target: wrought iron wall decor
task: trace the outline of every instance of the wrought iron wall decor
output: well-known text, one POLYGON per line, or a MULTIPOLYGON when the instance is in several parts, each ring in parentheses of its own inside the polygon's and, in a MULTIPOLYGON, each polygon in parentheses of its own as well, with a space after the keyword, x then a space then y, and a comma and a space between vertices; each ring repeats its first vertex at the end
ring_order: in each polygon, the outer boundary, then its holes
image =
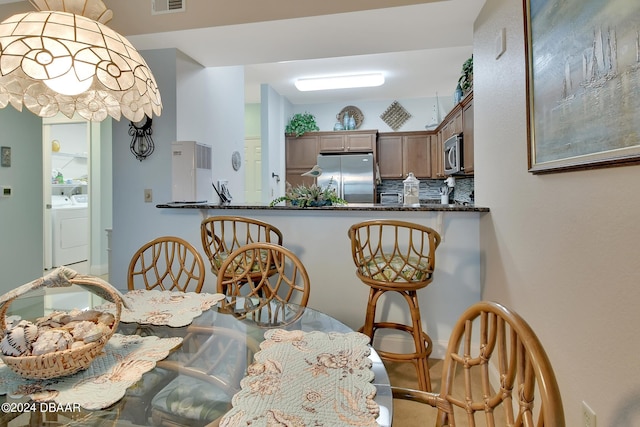
POLYGON ((131 151, 138 160, 141 161, 151 155, 154 150, 154 144, 151 136, 152 132, 152 119, 146 115, 141 121, 135 122, 130 122, 129 129, 129 133, 132 137, 130 148, 131 151))

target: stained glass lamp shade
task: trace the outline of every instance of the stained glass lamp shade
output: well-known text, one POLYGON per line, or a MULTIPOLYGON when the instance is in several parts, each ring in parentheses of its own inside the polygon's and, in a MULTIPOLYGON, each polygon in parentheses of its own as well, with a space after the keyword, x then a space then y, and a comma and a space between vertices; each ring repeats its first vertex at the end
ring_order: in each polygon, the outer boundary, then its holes
POLYGON ((23 105, 37 116, 51 117, 60 112, 70 118, 76 113, 89 121, 103 121, 108 115, 120 121, 121 116, 135 122, 161 113, 162 105, 159 91, 153 75, 142 57, 127 39, 103 24, 113 16, 100 0, 68 0, 64 2, 48 1, 58 4, 63 11, 41 10, 50 7, 45 0, 29 0, 39 11, 15 15, 0 23, 0 109, 10 105, 22 112, 23 105))

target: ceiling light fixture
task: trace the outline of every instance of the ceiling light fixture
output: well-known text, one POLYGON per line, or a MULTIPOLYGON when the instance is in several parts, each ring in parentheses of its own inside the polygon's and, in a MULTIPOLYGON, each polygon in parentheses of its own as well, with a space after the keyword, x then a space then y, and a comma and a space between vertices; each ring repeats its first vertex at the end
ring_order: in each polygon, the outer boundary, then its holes
POLYGON ((153 75, 142 57, 127 39, 105 25, 113 16, 112 11, 106 8, 102 0, 69 0, 52 2, 45 0, 28 0, 38 11, 14 15, 0 23, 0 109, 10 104, 20 112, 25 105, 31 112, 41 117, 52 117, 60 112, 70 118, 76 113, 89 121, 102 121, 109 115, 119 121, 122 116, 134 122, 139 122, 146 116, 160 115, 162 108, 160 94, 153 75), (48 3, 59 5, 51 8, 48 3))
POLYGON ((295 83, 296 88, 301 91, 310 91, 351 88, 370 87, 381 86, 385 80, 382 73, 371 73, 369 74, 332 76, 313 78, 298 79, 295 83))

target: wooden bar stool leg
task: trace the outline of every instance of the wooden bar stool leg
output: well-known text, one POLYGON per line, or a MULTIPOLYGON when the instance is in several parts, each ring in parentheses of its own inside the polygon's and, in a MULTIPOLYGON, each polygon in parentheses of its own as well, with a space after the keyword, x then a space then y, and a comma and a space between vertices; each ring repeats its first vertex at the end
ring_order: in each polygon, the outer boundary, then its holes
POLYGON ((425 391, 431 391, 431 386, 428 359, 432 349, 431 340, 426 333, 423 332, 422 327, 421 317, 418 299, 416 291, 408 291, 405 297, 409 303, 412 320, 412 324, 411 333, 413 337, 415 346, 415 356, 414 363, 417 369, 419 389, 425 391))
POLYGON ((417 372, 419 390, 431 391, 431 385, 429 369, 428 358, 432 350, 432 342, 429 336, 423 331, 422 326, 421 317, 417 293, 415 290, 395 291, 402 295, 407 302, 411 319, 411 326, 393 322, 375 322, 375 318, 377 302, 380 297, 386 290, 371 288, 366 313, 365 323, 358 331, 370 337, 372 346, 374 335, 378 329, 392 329, 404 331, 411 335, 414 343, 415 352, 404 354, 393 353, 381 350, 377 350, 380 357, 384 360, 400 362, 411 362, 414 366, 417 372))
POLYGON ((377 301, 380 297, 385 291, 371 287, 367 307, 364 325, 359 329, 359 332, 363 333, 371 338, 371 344, 373 344, 373 338, 375 331, 375 318, 377 301))

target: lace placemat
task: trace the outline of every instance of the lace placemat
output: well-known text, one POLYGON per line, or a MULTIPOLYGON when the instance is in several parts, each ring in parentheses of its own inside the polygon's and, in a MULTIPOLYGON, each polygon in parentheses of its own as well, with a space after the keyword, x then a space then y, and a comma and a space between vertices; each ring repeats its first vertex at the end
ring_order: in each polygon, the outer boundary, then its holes
POLYGON ((104 353, 98 356, 87 369, 66 377, 42 380, 34 380, 24 379, 15 373, 0 360, 0 395, 7 395, 14 397, 29 396, 33 401, 40 402, 53 401, 62 405, 73 405, 77 404, 86 409, 93 410, 105 408, 120 400, 125 394, 127 388, 134 384, 147 372, 154 368, 157 361, 166 358, 171 350, 181 344, 183 338, 160 338, 153 336, 141 337, 137 335, 128 335, 114 334, 104 348, 104 353))
POLYGON ((377 426, 376 419, 380 409, 374 400, 376 389, 372 382, 375 374, 371 371, 369 337, 360 333, 335 333, 288 331, 276 329, 265 332, 266 341, 260 344, 261 349, 255 356, 255 361, 248 369, 248 374, 241 382, 241 389, 232 399, 233 408, 222 418, 221 427, 244 426, 250 423, 252 427, 276 425, 307 426, 377 426))
MULTIPOLYGON (((188 325, 197 317, 224 298, 224 294, 218 293, 214 294, 206 293, 182 292, 151 290, 132 290, 123 295, 124 305, 130 308, 122 308, 120 322, 159 325, 165 325, 173 327, 180 327, 188 325)), ((111 303, 107 303, 95 308, 107 311, 115 310, 115 306, 111 303)))

